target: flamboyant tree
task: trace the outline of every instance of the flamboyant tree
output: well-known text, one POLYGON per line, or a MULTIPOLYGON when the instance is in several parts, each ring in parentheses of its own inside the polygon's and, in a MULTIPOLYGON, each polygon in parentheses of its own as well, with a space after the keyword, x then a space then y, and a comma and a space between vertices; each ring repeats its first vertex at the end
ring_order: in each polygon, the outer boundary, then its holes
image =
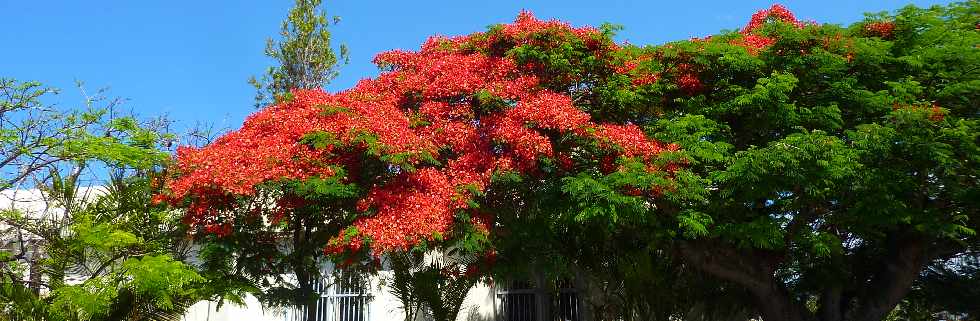
POLYGON ((478 212, 471 198, 488 188, 494 175, 513 173, 534 175, 553 170, 559 157, 568 164, 573 157, 591 160, 585 153, 602 152, 607 170, 615 170, 615 157, 643 159, 651 173, 668 173, 667 164, 656 161, 661 150, 672 148, 646 139, 639 127, 623 124, 591 122, 589 114, 575 108, 568 87, 579 80, 535 65, 533 61, 520 62, 491 47, 503 44, 560 48, 568 43, 603 56, 617 47, 596 28, 575 29, 559 22, 542 22, 524 13, 517 23, 483 34, 453 39, 433 38, 418 52, 395 51, 379 55, 377 62, 388 71, 347 91, 331 95, 318 90, 295 90, 284 102, 252 115, 241 129, 200 150, 182 149, 177 157, 179 178, 169 183, 170 199, 188 207, 187 222, 200 229, 209 241, 202 252, 209 269, 231 271, 229 280, 272 282, 258 285, 267 304, 284 304, 278 298, 310 297, 309 273, 295 273, 299 284, 295 288, 277 279, 300 269, 287 267, 316 266, 316 256, 296 256, 311 247, 325 248, 333 236, 330 252, 359 251, 369 244, 375 254, 451 239, 468 243, 461 247, 477 252, 487 238, 491 214, 478 212), (284 243, 293 249, 281 250, 284 243))
POLYGON ((892 15, 874 15, 847 28, 776 23, 751 31, 774 40, 762 50, 735 58, 728 45, 742 35, 723 35, 716 39, 682 43, 662 51, 677 55, 664 61, 668 64, 691 61, 706 89, 696 94, 664 95, 669 116, 651 126, 657 137, 678 142, 694 156, 694 170, 711 179, 715 191, 699 206, 687 206, 683 222, 691 239, 676 244, 683 261, 719 277, 740 284, 755 295, 765 319, 881 320, 904 298, 926 264, 976 252, 978 219, 978 110, 975 103, 980 89, 976 80, 980 56, 976 14, 980 8, 977 1, 927 9, 905 8, 892 15), (807 302, 817 302, 817 312, 807 309, 807 302))
MULTIPOLYGON (((221 236, 234 232, 235 223, 224 212, 239 209, 242 202, 251 202, 268 221, 279 222, 297 208, 320 205, 310 195, 357 199, 345 211, 358 216, 349 229, 334 239, 330 250, 358 250, 368 244, 375 254, 411 247, 421 242, 438 240, 448 234, 462 212, 472 218, 460 223, 481 225, 484 231, 493 217, 478 211, 473 199, 492 185, 494 176, 509 174, 538 176, 547 171, 576 172, 576 163, 587 163, 608 173, 635 170, 663 176, 665 186, 675 166, 659 156, 677 148, 648 138, 636 124, 598 122, 574 104, 579 80, 564 69, 580 61, 554 66, 544 57, 517 57, 508 49, 549 50, 578 50, 592 55, 579 58, 594 64, 608 63, 597 58, 610 55, 619 48, 596 28, 573 28, 561 22, 543 22, 524 12, 515 23, 465 37, 431 39, 417 52, 393 51, 380 54, 375 60, 385 71, 379 77, 362 81, 350 90, 332 94, 316 90, 295 90, 291 100, 251 115, 242 127, 202 149, 185 148, 178 151, 178 177, 168 183, 170 200, 188 206, 187 223, 221 236), (641 168, 616 165, 616 159, 637 161, 641 168)), ((654 192, 652 183, 634 185, 634 190, 654 192)), ((611 63, 603 67, 612 73, 616 66, 611 63)))
MULTIPOLYGON (((615 115, 643 125, 652 137, 678 144, 687 163, 683 170, 695 173, 707 188, 669 191, 672 203, 658 202, 653 212, 643 203, 623 203, 620 195, 604 193, 617 180, 608 176, 576 177, 558 183, 518 186, 525 203, 497 213, 518 212, 522 217, 497 219, 510 232, 498 247, 500 264, 513 266, 523 259, 562 256, 598 275, 617 267, 629 273, 642 254, 673 263, 678 271, 696 270, 746 290, 765 320, 880 320, 905 298, 926 264, 955 267, 955 258, 977 254, 978 200, 977 98, 979 61, 976 1, 927 9, 907 7, 892 15, 877 14, 849 27, 801 23, 781 6, 757 13, 745 29, 652 47, 624 49, 632 78, 608 81, 592 89, 600 107, 591 114, 615 115)), ((647 283, 673 291, 674 275, 668 281, 647 283)), ((634 288, 625 298, 640 297, 652 288, 634 288)))
MULTIPOLYGON (((575 28, 557 21, 540 21, 523 12, 516 21, 467 36, 430 38, 418 51, 390 51, 375 58, 383 73, 340 93, 295 89, 290 99, 252 115, 241 128, 200 149, 182 148, 164 199, 187 208, 186 221, 207 237, 233 238, 252 224, 288 225, 311 219, 331 222, 317 237, 329 253, 352 259, 444 243, 484 252, 488 237, 497 243, 503 263, 536 250, 558 251, 581 266, 625 254, 663 257, 736 285, 751 294, 765 320, 881 320, 901 301, 925 264, 975 250, 977 218, 977 92, 977 4, 970 2, 925 10, 909 7, 892 16, 878 14, 848 28, 800 22, 781 5, 758 12, 742 30, 654 47, 619 46, 611 40, 611 28, 575 28)), ((256 252, 254 259, 275 263, 275 258, 256 252)), ((275 247, 276 233, 261 236, 275 247)))
MULTIPOLYGON (((319 296, 314 291, 315 281, 322 277, 323 247, 322 236, 333 230, 331 221, 314 213, 301 215, 302 219, 293 220, 286 230, 262 224, 242 226, 233 238, 211 239, 200 243, 205 250, 204 261, 205 270, 210 278, 228 280, 228 288, 250 288, 265 305, 279 306, 312 304, 319 296), (287 271, 295 278, 270 278, 269 275, 281 275, 287 271), (254 256, 266 257, 264 260, 252 260, 254 256)), ((263 108, 288 98, 292 89, 315 89, 324 87, 338 74, 339 65, 347 60, 347 48, 342 44, 335 50, 330 30, 331 24, 336 25, 340 17, 329 18, 321 0, 296 0, 281 25, 279 39, 268 38, 264 54, 275 62, 260 79, 253 77, 249 81, 256 89, 256 108, 263 108)), ((307 319, 314 320, 317 309, 306 309, 307 319)))

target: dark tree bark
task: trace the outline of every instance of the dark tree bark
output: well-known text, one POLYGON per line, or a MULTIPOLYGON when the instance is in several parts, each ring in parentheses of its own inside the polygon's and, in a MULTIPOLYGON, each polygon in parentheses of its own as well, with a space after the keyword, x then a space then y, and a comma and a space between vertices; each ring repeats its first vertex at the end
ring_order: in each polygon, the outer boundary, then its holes
POLYGON ((795 300, 781 282, 773 278, 778 257, 763 252, 747 253, 741 252, 724 243, 716 242, 688 242, 679 247, 680 254, 685 261, 693 266, 719 278, 741 285, 754 295, 764 320, 769 321, 801 321, 810 320, 813 318, 800 303, 795 300))
POLYGON ((310 321, 316 320, 316 309, 311 308, 314 301, 314 293, 312 279, 315 273, 311 273, 305 263, 304 256, 302 252, 303 247, 306 246, 308 235, 303 220, 296 218, 293 227, 293 272, 297 279, 298 287, 296 298, 297 303, 301 306, 305 307, 305 320, 310 321))
POLYGON ((836 284, 826 288, 821 295, 819 311, 818 312, 820 321, 841 321, 844 313, 843 298, 843 290, 841 286, 836 284))
POLYGON ((909 292, 913 283, 917 279, 928 260, 927 245, 922 239, 914 237, 906 237, 897 239, 882 267, 873 277, 870 283, 858 296, 858 304, 848 316, 848 320, 863 321, 876 321, 881 320, 891 312, 909 292))
MULTIPOLYGON (((748 290, 755 298, 765 321, 808 321, 812 320, 831 321, 881 321, 908 295, 912 285, 930 259, 928 243, 921 238, 907 235, 892 235, 889 254, 877 268, 870 271, 870 280, 862 284, 851 284, 830 283, 820 292, 819 303, 820 307, 816 314, 810 312, 801 301, 795 298, 774 274, 781 258, 773 253, 755 250, 740 250, 722 242, 702 241, 692 241, 681 244, 678 248, 678 254, 689 264, 711 275, 737 284, 748 290)), ((852 264, 867 264, 867 262, 856 262, 852 264)))
POLYGON ((36 294, 40 294, 40 285, 42 278, 42 273, 40 263, 39 247, 36 243, 31 245, 33 247, 32 252, 29 263, 29 279, 31 283, 29 288, 36 294))

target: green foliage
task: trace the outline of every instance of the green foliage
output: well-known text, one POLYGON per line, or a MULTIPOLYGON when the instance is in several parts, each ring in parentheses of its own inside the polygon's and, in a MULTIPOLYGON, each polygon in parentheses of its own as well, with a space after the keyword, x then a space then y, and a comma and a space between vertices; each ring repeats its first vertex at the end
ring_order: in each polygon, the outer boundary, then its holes
POLYGON ((456 320, 462 307, 462 303, 470 289, 479 279, 468 270, 475 268, 471 264, 477 259, 470 251, 444 253, 424 251, 411 251, 389 254, 389 261, 393 272, 390 281, 390 292, 397 297, 402 305, 401 309, 405 314, 405 320, 415 320, 420 316, 424 316, 429 319, 448 321, 456 320))
POLYGON ((104 320, 137 318, 141 315, 152 315, 165 319, 181 315, 190 304, 213 295, 207 281, 200 276, 193 267, 174 259, 178 254, 181 229, 174 230, 177 217, 160 206, 151 205, 152 190, 146 178, 130 177, 115 180, 108 193, 78 207, 74 213, 69 212, 73 222, 66 227, 70 233, 60 236, 50 235, 44 250, 48 256, 43 263, 52 279, 69 275, 84 280, 79 284, 51 283, 49 295, 44 299, 50 303, 48 309, 52 318, 76 320, 104 320))
POLYGON ((41 298, 33 291, 29 288, 15 283, 8 275, 0 276, 0 320, 6 321, 21 320, 41 320, 47 318, 53 320, 59 320, 50 316, 52 316, 49 310, 49 304, 41 298))
POLYGON ((635 216, 639 213, 644 213, 646 208, 644 198, 624 195, 611 184, 619 183, 612 180, 596 179, 587 174, 580 175, 564 179, 563 191, 578 202, 579 210, 574 219, 581 221, 593 219, 598 217, 607 218, 611 223, 615 223, 622 216, 635 216))
POLYGON ((321 8, 321 0, 297 0, 282 23, 280 34, 281 40, 268 39, 264 54, 277 62, 259 79, 252 77, 249 81, 256 89, 256 107, 260 108, 277 101, 287 101, 291 96, 290 91, 294 89, 313 89, 323 87, 338 75, 337 66, 339 61, 348 59, 347 48, 342 44, 336 53, 331 44, 331 36, 328 26, 340 22, 339 16, 329 19, 321 8))
POLYGON ((16 187, 28 187, 23 185, 35 180, 45 181, 50 168, 69 163, 84 163, 95 160, 109 166, 145 170, 150 169, 169 159, 169 154, 157 148, 161 145, 172 140, 173 136, 159 130, 162 121, 158 120, 142 123, 129 116, 121 117, 112 111, 122 101, 117 99, 107 99, 102 90, 84 100, 84 108, 61 110, 45 102, 46 98, 58 93, 56 89, 45 87, 37 82, 19 82, 13 79, 0 78, 0 156, 0 168, 4 169, 0 180, 0 190, 16 187))
POLYGON ((163 309, 173 309, 178 301, 195 295, 196 286, 205 281, 193 268, 166 255, 149 255, 141 258, 129 258, 122 264, 123 278, 128 281, 124 286, 137 296, 150 299, 156 307, 163 309))
MULTIPOLYGON (((40 265, 48 279, 45 296, 38 296, 20 280, 9 283, 0 296, 0 304, 12 304, 19 307, 11 312, 27 320, 118 320, 150 315, 163 319, 170 319, 180 315, 192 302, 212 296, 205 280, 190 266, 175 260, 179 244, 178 231, 160 229, 167 226, 176 227, 175 221, 177 217, 157 206, 150 205, 151 190, 147 179, 135 177, 117 179, 108 189, 108 193, 89 201, 83 201, 67 211, 65 233, 51 233, 60 229, 24 216, 8 215, 4 217, 17 223, 25 232, 43 237, 44 243, 39 245, 46 257, 41 261, 27 261, 28 265, 40 265), (82 282, 69 284, 63 281, 67 275, 82 282)), ((58 192, 52 188, 48 193, 58 192)))
MULTIPOLYGON (((760 32, 776 41, 755 53, 737 44, 747 37, 737 31, 659 46, 627 47, 609 59, 635 62, 637 66, 626 74, 611 73, 599 66, 573 41, 558 47, 522 46, 507 53, 520 61, 538 63, 557 74, 553 89, 575 96, 576 104, 596 119, 642 125, 651 137, 681 147, 666 156, 685 164, 672 175, 653 175, 627 160, 618 160, 619 172, 579 171, 555 184, 548 173, 516 183, 500 178, 500 190, 489 192, 481 209, 504 213, 498 220, 500 262, 558 273, 570 262, 591 268, 605 284, 615 284, 628 276, 606 279, 603 274, 609 266, 633 264, 636 256, 656 257, 674 263, 664 273, 678 273, 689 267, 758 294, 768 290, 755 287, 759 279, 787 295, 760 297, 757 313, 780 302, 801 312, 791 318, 814 319, 835 314, 821 310, 830 305, 856 319, 883 317, 911 285, 898 282, 898 274, 915 280, 923 266, 947 262, 951 256, 977 252, 980 196, 980 122, 976 102, 980 93, 980 33, 975 29, 980 8, 976 0, 929 8, 905 7, 893 13, 874 14, 851 26, 765 23, 760 32), (684 90, 679 66, 698 79, 701 90, 684 90), (888 35, 873 34, 866 26, 875 22, 894 23, 894 30, 888 35), (629 79, 639 73, 659 75, 656 81, 638 84, 629 79), (661 193, 629 193, 631 187, 652 189, 661 193), (534 262, 520 263, 530 256, 534 262)), ((574 150, 573 159, 602 159, 588 150, 574 150)), ((516 268, 510 266, 497 268, 504 276, 516 268)), ((705 300, 694 293, 690 300, 705 300)))
POLYGON ((0 315, 0 319, 27 320, 175 320, 190 304, 216 294, 193 268, 181 262, 186 250, 178 215, 162 205, 153 204, 152 196, 159 191, 152 181, 170 158, 163 148, 174 137, 166 132, 164 120, 139 121, 134 117, 120 117, 114 110, 119 101, 98 96, 86 98, 84 109, 64 112, 44 104, 45 95, 55 92, 36 83, 18 83, 4 79, 0 83, 6 96, 0 97, 4 109, 1 114, 4 134, 0 145, 6 158, 2 166, 19 166, 12 176, 3 176, 3 187, 32 187, 44 197, 31 200, 44 203, 41 210, 28 208, 5 211, 0 216, 3 242, 20 250, 0 255, 0 315), (82 182, 97 182, 100 186, 84 186, 82 182), (23 185, 29 179, 33 185, 23 185))
POLYGON ((353 197, 359 195, 359 188, 354 184, 343 183, 343 178, 345 175, 341 172, 327 178, 311 178, 297 183, 297 185, 294 189, 296 194, 304 197, 308 199, 317 198, 331 198, 348 199, 353 197))
POLYGON ((677 218, 679 227, 683 230, 684 236, 692 239, 709 235, 708 229, 713 223, 713 219, 709 215, 692 210, 684 210, 677 218))
POLYGON ((340 145, 341 141, 331 134, 326 132, 315 132, 307 135, 300 139, 299 143, 307 145, 317 149, 325 149, 329 147, 340 145))
POLYGON ((101 278, 92 278, 78 285, 64 286, 53 290, 51 294, 52 298, 51 308, 56 311, 55 314, 62 319, 91 320, 97 319, 106 315, 112 302, 116 297, 118 293, 109 279, 101 278))
POLYGON ((80 216, 77 217, 77 222, 70 227, 73 234, 76 235, 76 240, 72 244, 70 250, 81 251, 88 249, 107 252, 135 245, 141 242, 139 238, 133 234, 127 231, 119 230, 108 224, 93 224, 90 217, 80 216))
POLYGON ((662 141, 675 143, 683 147, 684 152, 692 167, 711 166, 721 166, 733 147, 731 144, 719 138, 725 136, 728 127, 723 124, 707 118, 703 115, 683 115, 672 119, 660 119, 649 126, 648 131, 653 133, 654 137, 662 141))

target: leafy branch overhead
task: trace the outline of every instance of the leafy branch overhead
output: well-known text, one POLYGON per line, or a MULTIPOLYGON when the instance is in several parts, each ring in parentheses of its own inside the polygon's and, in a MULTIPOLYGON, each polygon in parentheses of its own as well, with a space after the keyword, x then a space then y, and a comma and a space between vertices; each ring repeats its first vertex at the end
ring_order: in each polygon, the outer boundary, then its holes
POLYGON ((282 23, 279 40, 268 38, 264 54, 276 62, 259 78, 252 77, 249 81, 256 89, 256 107, 261 108, 281 101, 294 89, 313 89, 322 88, 338 75, 338 64, 348 62, 348 51, 346 45, 340 45, 337 52, 331 44, 331 34, 328 27, 340 23, 340 18, 336 16, 329 18, 321 7, 322 0, 297 0, 282 23))

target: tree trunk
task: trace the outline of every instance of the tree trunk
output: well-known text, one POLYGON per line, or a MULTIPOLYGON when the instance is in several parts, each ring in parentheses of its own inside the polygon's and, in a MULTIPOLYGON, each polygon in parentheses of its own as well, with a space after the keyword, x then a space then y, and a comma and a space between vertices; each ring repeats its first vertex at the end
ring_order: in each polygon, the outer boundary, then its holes
POLYGON ((818 313, 821 321, 841 321, 843 313, 842 298, 843 291, 841 285, 832 285, 823 291, 820 300, 820 307, 818 313))
POLYGON ((42 272, 40 266, 40 257, 39 253, 40 247, 36 242, 32 241, 30 246, 32 247, 32 254, 30 255, 29 266, 29 276, 28 278, 30 282, 29 285, 30 290, 39 295, 40 293, 40 286, 42 278, 42 272))
POLYGON ((679 252, 684 261, 701 270, 716 277, 741 285, 753 295, 765 321, 805 321, 814 319, 812 315, 799 303, 793 298, 785 287, 773 276, 775 269, 770 258, 749 252, 739 251, 726 244, 715 242, 688 242, 679 246, 679 252))
POLYGON ((929 243, 921 237, 899 232, 890 237, 891 248, 885 261, 879 269, 871 273, 870 281, 856 286, 864 287, 853 295, 845 293, 846 284, 829 284, 822 291, 820 298, 820 308, 816 316, 810 313, 803 304, 794 298, 780 281, 774 278, 775 265, 766 253, 761 252, 737 250, 726 244, 718 242, 686 242, 678 247, 679 253, 685 262, 714 276, 740 285, 753 294, 765 321, 806 321, 811 320, 832 321, 881 321, 905 298, 929 259, 929 243))
POLYGON ((762 313, 762 319, 766 321, 798 321, 811 320, 812 316, 799 304, 795 301, 786 289, 782 285, 771 281, 769 286, 764 288, 750 288, 749 291, 755 295, 762 313))
POLYGON ((314 303, 312 277, 311 273, 307 270, 301 250, 306 241, 306 235, 304 226, 301 219, 295 218, 293 228, 293 272, 297 279, 298 289, 296 300, 305 310, 305 321, 316 321, 316 313, 317 309, 314 308, 314 303))
POLYGON ((897 239, 888 258, 881 269, 863 291, 859 297, 858 304, 852 312, 848 314, 849 320, 860 321, 879 321, 885 318, 909 292, 913 283, 917 279, 923 268, 928 261, 927 244, 921 238, 907 237, 897 239))
POLYGON ((313 290, 309 274, 302 268, 294 268, 299 285, 299 292, 298 299, 302 300, 305 310, 305 321, 312 321, 316 320, 316 311, 313 299, 310 295, 313 293, 313 290))

